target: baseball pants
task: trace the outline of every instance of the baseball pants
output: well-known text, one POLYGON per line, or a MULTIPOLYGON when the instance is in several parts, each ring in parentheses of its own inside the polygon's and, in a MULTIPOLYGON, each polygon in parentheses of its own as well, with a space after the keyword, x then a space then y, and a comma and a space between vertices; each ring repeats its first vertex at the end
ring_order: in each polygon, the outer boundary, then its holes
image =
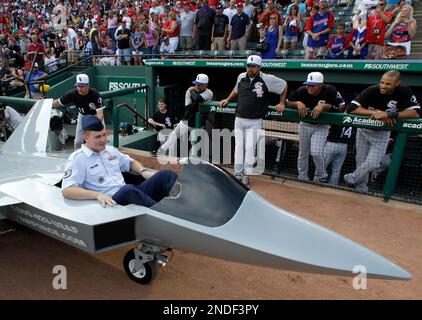
POLYGON ((251 175, 252 173, 253 166, 255 162, 255 155, 256 145, 259 133, 262 126, 262 119, 248 119, 236 117, 234 126, 235 132, 235 153, 234 166, 235 174, 241 174, 243 171, 245 175, 251 175))
POLYGON ((368 189, 367 185, 369 173, 377 169, 379 166, 386 152, 390 136, 390 131, 377 131, 369 129, 358 128, 356 135, 356 170, 347 176, 349 180, 353 185, 354 183, 356 189, 362 191, 367 191, 368 189))
POLYGON ((322 179, 327 177, 325 169, 323 153, 324 147, 329 131, 330 125, 323 125, 300 122, 299 125, 299 151, 297 163, 298 169, 298 179, 301 180, 309 181, 308 171, 309 163, 309 155, 312 156, 315 166, 314 182, 318 182, 322 179))
POLYGON ((189 127, 186 122, 182 121, 180 121, 177 125, 175 129, 170 133, 166 142, 162 144, 159 150, 165 153, 165 152, 171 148, 172 148, 171 152, 172 154, 176 154, 175 150, 173 149, 177 146, 177 141, 180 137, 184 137, 188 138, 188 134, 193 129, 189 127))
POLYGON ((329 164, 332 163, 331 174, 328 181, 329 185, 338 185, 340 175, 342 166, 347 155, 348 145, 347 143, 336 143, 327 141, 324 148, 324 153, 323 151, 325 170, 326 170, 329 164))
POLYGON ((119 205, 135 204, 147 207, 151 207, 168 195, 177 180, 177 174, 170 170, 165 169, 158 172, 137 186, 128 184, 119 189, 112 197, 119 205))

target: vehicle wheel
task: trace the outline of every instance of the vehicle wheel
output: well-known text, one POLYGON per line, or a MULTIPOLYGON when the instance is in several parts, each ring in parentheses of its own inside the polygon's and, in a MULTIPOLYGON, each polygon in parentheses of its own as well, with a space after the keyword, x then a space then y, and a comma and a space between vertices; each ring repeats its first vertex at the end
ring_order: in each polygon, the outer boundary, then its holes
POLYGON ((129 250, 124 257, 123 261, 124 269, 127 274, 129 278, 138 283, 143 284, 147 284, 151 282, 154 278, 157 272, 158 267, 155 260, 149 261, 141 265, 140 270, 134 272, 135 262, 135 255, 133 250, 129 250))

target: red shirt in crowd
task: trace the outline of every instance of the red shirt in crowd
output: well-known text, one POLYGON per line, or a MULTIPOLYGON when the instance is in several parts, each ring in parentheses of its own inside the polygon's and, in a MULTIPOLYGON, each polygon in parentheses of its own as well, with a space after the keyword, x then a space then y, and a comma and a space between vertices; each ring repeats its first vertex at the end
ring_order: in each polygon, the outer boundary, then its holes
MULTIPOLYGON (((375 14, 369 15, 367 20, 366 37, 366 38, 369 44, 370 43, 383 46, 384 44, 385 38, 386 26, 389 24, 384 21, 379 13, 375 14)), ((390 20, 391 22, 392 17, 392 13, 390 12, 384 12, 384 13, 390 20)))

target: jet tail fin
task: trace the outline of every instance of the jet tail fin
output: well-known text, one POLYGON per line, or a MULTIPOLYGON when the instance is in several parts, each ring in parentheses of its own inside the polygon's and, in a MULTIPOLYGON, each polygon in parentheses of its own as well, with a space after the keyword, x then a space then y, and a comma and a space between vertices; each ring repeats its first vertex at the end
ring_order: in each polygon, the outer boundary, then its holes
POLYGON ((46 156, 47 143, 49 130, 50 117, 53 99, 44 99, 36 102, 17 128, 2 147, 3 153, 16 154, 31 154, 39 156, 46 156))

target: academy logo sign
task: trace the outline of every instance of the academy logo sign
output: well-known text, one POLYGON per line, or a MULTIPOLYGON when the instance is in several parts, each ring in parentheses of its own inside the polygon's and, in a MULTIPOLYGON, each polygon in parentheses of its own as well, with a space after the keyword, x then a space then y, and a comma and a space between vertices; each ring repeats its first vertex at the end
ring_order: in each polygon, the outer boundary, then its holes
POLYGON ((210 112, 223 113, 227 113, 234 114, 235 112, 235 108, 226 107, 222 107, 218 106, 219 107, 213 106, 210 108, 210 112))
POLYGON ((376 120, 368 118, 354 118, 347 116, 348 117, 344 117, 342 122, 343 124, 352 125, 356 125, 368 127, 380 127, 384 126, 384 122, 380 120, 376 120))
POLYGON ((417 129, 421 130, 422 128, 422 123, 409 123, 405 122, 404 124, 403 122, 403 128, 416 129, 417 129))

